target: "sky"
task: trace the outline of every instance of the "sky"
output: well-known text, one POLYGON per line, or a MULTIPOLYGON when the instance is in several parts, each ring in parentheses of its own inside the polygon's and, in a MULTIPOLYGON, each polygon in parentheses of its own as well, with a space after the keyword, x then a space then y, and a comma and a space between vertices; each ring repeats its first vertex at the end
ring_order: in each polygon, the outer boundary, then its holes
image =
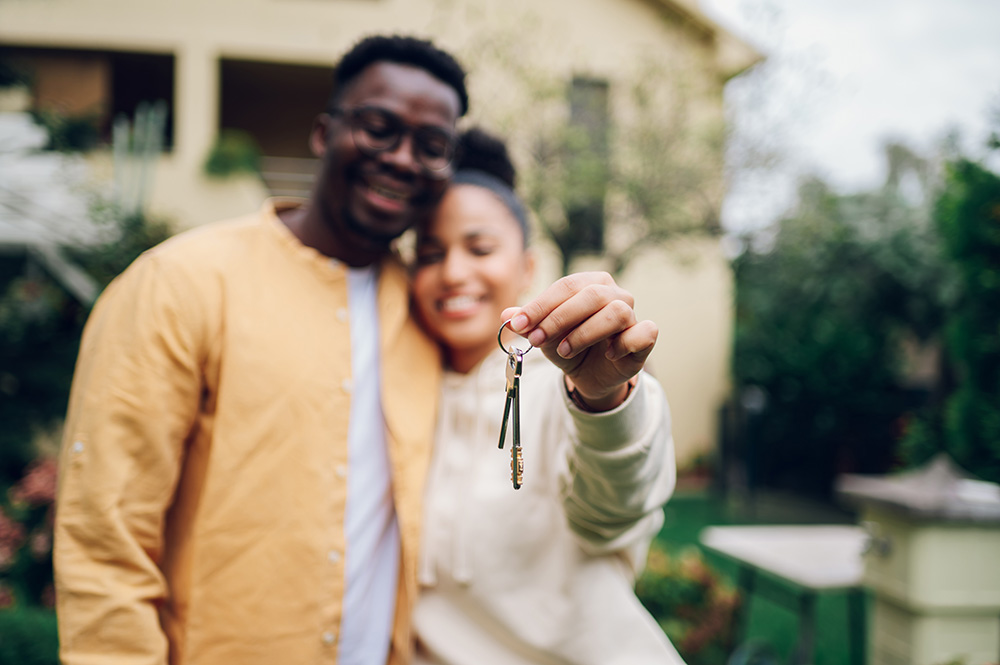
POLYGON ((759 85, 758 100, 748 103, 738 80, 730 84, 729 98, 758 116, 751 134, 769 132, 782 144, 783 164, 766 179, 735 184, 723 212, 724 225, 736 230, 764 225, 794 201, 795 181, 805 173, 818 174, 842 193, 879 186, 886 175, 880 148, 887 139, 901 139, 918 150, 931 151, 950 130, 957 129, 970 149, 978 150, 986 135, 991 108, 1000 113, 1000 0, 753 0, 699 0, 703 11, 768 56, 770 70, 759 85))

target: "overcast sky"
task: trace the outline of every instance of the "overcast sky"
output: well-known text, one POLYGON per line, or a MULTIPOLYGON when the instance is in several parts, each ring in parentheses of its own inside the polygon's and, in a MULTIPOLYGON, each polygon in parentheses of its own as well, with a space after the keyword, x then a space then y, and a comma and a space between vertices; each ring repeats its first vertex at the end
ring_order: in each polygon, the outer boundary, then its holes
MULTIPOLYGON (((840 190, 849 191, 878 185, 885 176, 880 147, 887 138, 902 139, 919 149, 930 149, 950 128, 957 128, 970 146, 982 144, 991 107, 1000 109, 1000 0, 707 0, 699 0, 705 12, 777 61, 773 79, 768 82, 770 115, 775 120, 790 156, 781 182, 769 187, 771 201, 787 200, 796 175, 809 171, 821 175, 840 190)), ((760 224, 767 215, 730 202, 724 215, 730 227, 760 224)))

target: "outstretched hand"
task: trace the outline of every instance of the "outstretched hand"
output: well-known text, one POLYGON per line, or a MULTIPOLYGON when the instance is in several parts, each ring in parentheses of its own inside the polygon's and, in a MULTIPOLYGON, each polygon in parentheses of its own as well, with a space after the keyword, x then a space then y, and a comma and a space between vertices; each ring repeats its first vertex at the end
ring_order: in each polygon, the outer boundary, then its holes
POLYGON ((527 338, 532 345, 541 349, 547 358, 564 372, 570 389, 575 388, 588 407, 596 411, 608 410, 620 404, 628 393, 628 383, 643 367, 656 342, 658 328, 651 320, 637 321, 632 294, 618 285, 607 272, 587 272, 569 275, 556 281, 537 297, 522 307, 506 308, 502 315, 504 321, 511 319, 510 327, 514 332, 527 338))

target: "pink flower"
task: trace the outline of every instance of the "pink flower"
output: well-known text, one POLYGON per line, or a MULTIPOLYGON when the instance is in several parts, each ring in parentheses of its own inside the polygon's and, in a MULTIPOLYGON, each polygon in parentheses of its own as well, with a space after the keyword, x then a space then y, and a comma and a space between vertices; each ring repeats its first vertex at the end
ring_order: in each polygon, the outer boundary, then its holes
POLYGON ((29 549, 33 557, 37 560, 42 560, 46 558, 51 551, 52 545, 52 535, 48 530, 40 529, 34 532, 29 539, 29 549))
POLYGON ((7 586, 1 583, 0 584, 0 609, 7 609, 12 608, 15 604, 15 599, 12 590, 7 586))
POLYGON ((12 565, 18 550, 21 546, 25 538, 24 527, 20 523, 15 521, 6 515, 2 508, 0 508, 0 571, 4 570, 12 565))
POLYGON ((49 583, 42 591, 40 600, 43 607, 51 609, 55 607, 55 602, 56 602, 54 585, 49 583))
POLYGON ((25 476, 11 489, 10 496, 12 501, 16 503, 24 503, 34 507, 40 506, 52 503, 55 499, 57 484, 58 465, 56 459, 49 457, 44 457, 33 463, 29 468, 25 476))

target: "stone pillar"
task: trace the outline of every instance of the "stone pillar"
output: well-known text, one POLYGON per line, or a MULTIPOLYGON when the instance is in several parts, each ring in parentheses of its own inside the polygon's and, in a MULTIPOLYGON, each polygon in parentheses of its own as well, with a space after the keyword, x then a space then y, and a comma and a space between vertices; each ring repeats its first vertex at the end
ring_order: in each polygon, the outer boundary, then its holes
POLYGON ((865 558, 864 584, 873 592, 874 604, 870 625, 868 664, 873 665, 941 665, 955 661, 971 665, 995 664, 1000 656, 1000 486, 974 479, 957 468, 947 456, 940 456, 921 469, 891 477, 843 476, 838 482, 838 494, 861 508, 862 525, 870 532, 865 558))

